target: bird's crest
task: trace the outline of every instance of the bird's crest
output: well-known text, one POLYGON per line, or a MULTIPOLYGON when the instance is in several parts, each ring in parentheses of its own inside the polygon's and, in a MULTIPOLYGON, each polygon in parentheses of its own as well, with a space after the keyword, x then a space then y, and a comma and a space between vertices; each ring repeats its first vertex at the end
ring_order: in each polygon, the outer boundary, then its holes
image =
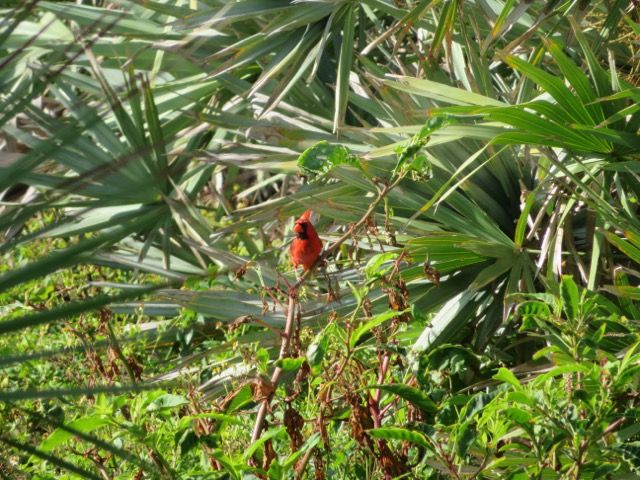
POLYGON ((299 220, 302 221, 310 221, 310 218, 312 213, 311 209, 307 209, 301 216, 299 220))

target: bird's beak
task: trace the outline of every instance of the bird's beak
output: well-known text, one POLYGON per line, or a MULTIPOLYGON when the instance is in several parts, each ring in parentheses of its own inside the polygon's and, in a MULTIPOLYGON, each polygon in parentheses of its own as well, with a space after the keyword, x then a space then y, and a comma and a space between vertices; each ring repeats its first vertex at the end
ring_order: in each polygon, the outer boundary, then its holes
POLYGON ((296 222, 293 228, 293 232, 298 233, 304 233, 305 230, 301 222, 296 222))

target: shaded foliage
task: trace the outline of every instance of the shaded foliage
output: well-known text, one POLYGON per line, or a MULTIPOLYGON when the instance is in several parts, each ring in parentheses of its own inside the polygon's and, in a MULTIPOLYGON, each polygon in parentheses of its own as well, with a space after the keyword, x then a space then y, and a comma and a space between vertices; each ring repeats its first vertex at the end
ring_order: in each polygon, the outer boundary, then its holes
POLYGON ((57 478, 60 472, 83 477, 240 478, 602 478, 638 474, 637 379, 638 264, 640 260, 638 157, 637 12, 629 2, 511 2, 193 0, 182 2, 28 2, 9 5, 0 24, 0 255, 2 426, 0 472, 11 477, 57 478), (328 248, 315 274, 297 281, 287 256, 291 219, 310 207, 320 218, 316 225, 328 248), (294 326, 284 344, 284 325, 294 326))

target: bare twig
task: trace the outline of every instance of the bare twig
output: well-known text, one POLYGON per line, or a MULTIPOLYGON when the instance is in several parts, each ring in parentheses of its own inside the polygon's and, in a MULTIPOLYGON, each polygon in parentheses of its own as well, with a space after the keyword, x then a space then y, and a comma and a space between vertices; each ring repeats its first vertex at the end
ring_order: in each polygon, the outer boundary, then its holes
POLYGON ((304 477, 304 472, 308 464, 309 460, 315 449, 316 448, 309 448, 305 454, 298 464, 296 465, 295 469, 296 477, 295 475, 296 480, 300 480, 304 477))
POLYGON ((111 325, 109 317, 110 313, 105 310, 101 311, 101 316, 105 326, 110 345, 112 349, 118 358, 124 366, 127 372, 132 384, 136 384, 137 380, 136 376, 131 366, 121 350, 119 343, 111 325))
MULTIPOLYGON (((373 402, 371 406, 373 421, 374 419, 374 427, 378 429, 381 425, 381 421, 380 402, 382 391, 381 389, 377 389, 374 393, 372 400, 373 402)), ((390 352, 385 352, 382 359, 381 364, 378 380, 378 385, 383 385, 389 365, 390 359, 390 352)))
MULTIPOLYGON (((278 359, 282 360, 288 353, 294 323, 296 302, 296 293, 292 290, 289 294, 289 301, 285 326, 285 330, 282 336, 282 342, 278 359)), ((270 395, 262 401, 259 409, 253 431, 251 441, 252 443, 258 440, 260 436, 266 415, 270 405, 270 395)), ((272 374, 271 381, 275 392, 282 370, 278 365, 272 374)))

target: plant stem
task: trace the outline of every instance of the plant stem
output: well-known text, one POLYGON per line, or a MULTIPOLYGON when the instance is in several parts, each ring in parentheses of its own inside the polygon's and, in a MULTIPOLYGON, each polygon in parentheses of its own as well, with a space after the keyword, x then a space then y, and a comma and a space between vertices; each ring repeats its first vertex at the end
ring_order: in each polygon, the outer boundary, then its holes
POLYGON ((111 346, 117 356, 121 362, 124 366, 130 379, 132 384, 136 384, 137 380, 135 374, 132 369, 128 361, 124 355, 120 347, 116 336, 114 332, 107 314, 106 313, 105 320, 105 324, 111 346))
MULTIPOLYGON (((294 320, 295 316, 296 298, 297 292, 292 289, 289 293, 289 302, 287 312, 285 330, 282 336, 282 341, 280 350, 278 360, 282 360, 288 353, 291 338, 293 331, 294 320)), ((257 416, 252 435, 251 444, 259 439, 263 426, 266 415, 270 405, 271 395, 262 401, 257 416)), ((271 382, 275 393, 282 370, 280 367, 276 367, 271 378, 271 382)))
POLYGON ((302 479, 310 458, 316 448, 309 448, 303 457, 295 468, 295 479, 300 480, 302 479))
MULTIPOLYGON (((380 400, 382 392, 379 388, 374 393, 372 398, 371 409, 375 428, 379 428, 381 424, 380 400)), ((387 352, 385 352, 381 361, 381 365, 379 374, 378 379, 378 384, 382 385, 384 382, 389 364, 390 358, 390 354, 387 352)))

